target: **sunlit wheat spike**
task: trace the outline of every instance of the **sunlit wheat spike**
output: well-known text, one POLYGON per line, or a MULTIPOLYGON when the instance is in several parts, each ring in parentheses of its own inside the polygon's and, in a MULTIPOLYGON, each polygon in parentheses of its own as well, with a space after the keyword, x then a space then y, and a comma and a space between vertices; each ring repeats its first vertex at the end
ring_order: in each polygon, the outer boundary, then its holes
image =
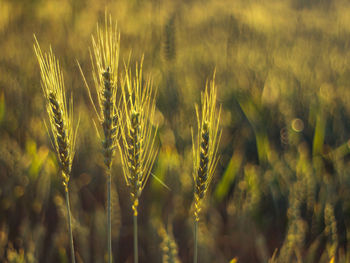
POLYGON ((119 129, 118 125, 117 98, 118 76, 119 51, 120 47, 120 34, 117 28, 117 23, 112 21, 112 17, 106 13, 104 27, 97 26, 96 37, 92 35, 92 50, 90 50, 90 55, 92 66, 92 73, 98 102, 96 106, 93 101, 90 90, 82 70, 78 62, 78 64, 81 72, 91 101, 102 127, 104 135, 104 139, 102 142, 104 161, 106 167, 107 183, 107 225, 108 231, 107 235, 108 243, 108 262, 112 263, 111 218, 111 181, 112 159, 116 148, 119 129))
POLYGON ((215 83, 215 73, 213 79, 213 80, 206 84, 205 90, 201 98, 201 112, 196 104, 196 112, 198 127, 198 137, 195 141, 192 131, 194 168, 193 175, 195 186, 195 203, 194 201, 195 208, 194 212, 196 221, 199 221, 199 213, 201 209, 201 203, 204 198, 209 186, 218 161, 217 151, 221 135, 221 131, 219 128, 219 124, 221 108, 217 111, 216 102, 216 97, 217 89, 215 83))
POLYGON ((73 127, 73 109, 72 96, 67 106, 63 75, 58 61, 55 57, 51 49, 48 53, 43 53, 35 37, 35 42, 34 49, 40 66, 41 82, 42 89, 45 97, 46 105, 46 109, 48 113, 52 140, 57 153, 60 165, 62 170, 63 182, 66 191, 68 191, 68 184, 71 171, 72 162, 75 151, 75 133, 73 127))
POLYGON ((97 27, 96 36, 92 36, 92 49, 90 49, 90 56, 92 67, 92 75, 97 96, 97 103, 94 103, 90 90, 80 65, 79 66, 81 72, 91 101, 98 118, 102 126, 104 135, 104 139, 102 143, 105 164, 108 169, 111 167, 113 157, 116 147, 116 142, 119 130, 117 126, 118 122, 117 106, 118 70, 120 42, 120 34, 117 28, 117 22, 113 22, 112 18, 106 14, 104 26, 100 27, 98 24, 97 27))
POLYGON ((68 185, 71 173, 71 168, 74 155, 75 144, 78 124, 75 133, 73 127, 73 100, 71 96, 68 106, 66 100, 63 75, 58 61, 53 54, 52 49, 51 48, 49 53, 43 53, 36 38, 35 39, 34 50, 40 66, 41 84, 46 103, 46 108, 49 118, 50 127, 53 144, 57 153, 62 172, 61 172, 65 191, 67 214, 68 228, 70 241, 71 257, 71 262, 75 263, 75 256, 73 240, 70 206, 69 199, 68 185))
POLYGON ((103 142, 104 153, 105 159, 105 164, 107 167, 111 167, 113 153, 114 153, 117 134, 117 117, 114 108, 115 102, 112 98, 113 94, 112 92, 111 75, 109 71, 109 67, 107 67, 106 71, 102 73, 104 80, 104 90, 103 97, 104 101, 103 110, 104 116, 102 125, 104 133, 105 138, 103 142))
POLYGON ((155 99, 156 93, 153 87, 150 79, 144 81, 142 75, 142 60, 140 66, 136 66, 135 77, 126 66, 124 77, 122 81, 123 107, 120 114, 121 132, 121 143, 119 146, 122 158, 123 168, 126 183, 130 190, 133 206, 134 215, 137 215, 138 200, 150 174, 154 162, 157 154, 157 150, 155 145, 155 141, 157 130, 157 126, 154 127, 155 99))

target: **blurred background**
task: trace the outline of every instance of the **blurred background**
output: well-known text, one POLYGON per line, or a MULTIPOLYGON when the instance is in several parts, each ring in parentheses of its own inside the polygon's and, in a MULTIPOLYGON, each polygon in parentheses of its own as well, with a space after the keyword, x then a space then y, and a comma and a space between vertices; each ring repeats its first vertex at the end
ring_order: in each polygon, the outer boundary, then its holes
MULTIPOLYGON (((88 81, 92 85, 89 51, 91 35, 96 32, 96 22, 103 23, 106 8, 117 21, 121 34, 121 49, 120 66, 131 55, 132 66, 144 54, 144 73, 153 77, 154 85, 158 87, 156 118, 159 125, 158 142, 160 149, 153 172, 170 190, 151 177, 141 197, 139 219, 139 248, 140 262, 165 262, 170 245, 176 247, 180 262, 191 262, 193 253, 193 195, 191 126, 196 130, 195 103, 200 103, 200 93, 215 70, 218 89, 218 103, 222 105, 221 125, 223 132, 219 150, 221 157, 201 217, 199 232, 199 262, 228 262, 234 258, 241 262, 350 262, 350 160, 349 156, 350 112, 350 2, 343 0, 176 0, 121 0, 117 1, 77 0, 0 0, 0 262, 69 262, 69 251, 64 194, 55 153, 50 143, 43 121, 47 118, 40 83, 39 68, 33 51, 34 33, 44 51, 51 47, 61 63, 67 90, 74 93, 75 119, 81 118, 70 188, 77 262, 106 262, 106 245, 105 180, 100 143, 92 119, 96 118, 76 62, 80 62, 88 81)), ((132 262, 133 244, 132 212, 117 153, 113 169, 113 253, 115 262, 132 262)))

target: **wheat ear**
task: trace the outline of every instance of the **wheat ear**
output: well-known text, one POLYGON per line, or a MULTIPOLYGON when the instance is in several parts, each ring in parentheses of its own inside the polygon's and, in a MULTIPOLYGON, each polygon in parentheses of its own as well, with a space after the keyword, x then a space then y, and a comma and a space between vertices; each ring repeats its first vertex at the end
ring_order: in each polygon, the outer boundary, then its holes
POLYGON ((90 90, 80 65, 79 66, 81 72, 88 91, 89 97, 103 129, 104 137, 102 144, 105 165, 107 178, 107 235, 108 257, 108 263, 112 262, 111 220, 111 178, 112 158, 115 152, 118 132, 117 95, 118 71, 120 40, 120 34, 117 29, 117 23, 112 21, 112 18, 106 14, 104 27, 100 28, 97 24, 97 37, 92 36, 92 52, 90 49, 90 55, 92 66, 92 75, 94 82, 98 100, 98 106, 93 102, 90 90))
POLYGON ((173 235, 172 227, 168 227, 167 231, 164 226, 161 223, 158 229, 158 233, 159 235, 162 239, 161 248, 163 253, 162 260, 163 263, 180 263, 180 261, 178 255, 178 248, 175 239, 173 235))
POLYGON ((198 126, 198 136, 196 142, 192 131, 193 151, 193 155, 194 167, 193 176, 195 184, 194 199, 194 262, 197 263, 197 235, 199 216, 202 203, 212 179, 213 174, 218 162, 218 157, 217 155, 218 147, 221 135, 221 131, 219 128, 219 124, 221 108, 217 112, 216 105, 216 97, 217 89, 215 83, 215 74, 214 72, 213 80, 206 84, 205 90, 201 97, 201 114, 196 104, 196 114, 198 126))
POLYGON ((71 174, 71 167, 75 151, 76 131, 74 133, 73 124, 73 101, 71 96, 68 107, 66 100, 63 75, 58 61, 53 54, 52 50, 48 53, 43 54, 36 38, 35 39, 34 50, 39 63, 41 76, 41 84, 46 102, 46 109, 48 113, 51 133, 50 137, 58 156, 59 162, 61 169, 62 180, 65 191, 67 212, 68 228, 70 237, 71 261, 74 263, 75 261, 73 238, 71 222, 71 216, 69 200, 69 189, 68 185, 71 174))
POLYGON ((132 204, 132 208, 134 215, 134 262, 138 262, 137 224, 138 209, 139 199, 149 177, 154 162, 157 155, 157 150, 155 146, 155 138, 157 131, 157 127, 153 127, 155 108, 155 99, 156 93, 152 85, 151 80, 144 81, 142 77, 142 59, 140 65, 141 66, 137 66, 134 78, 131 72, 125 65, 125 74, 122 82, 123 106, 120 114, 121 140, 119 146, 122 159, 124 177, 130 192, 132 204))

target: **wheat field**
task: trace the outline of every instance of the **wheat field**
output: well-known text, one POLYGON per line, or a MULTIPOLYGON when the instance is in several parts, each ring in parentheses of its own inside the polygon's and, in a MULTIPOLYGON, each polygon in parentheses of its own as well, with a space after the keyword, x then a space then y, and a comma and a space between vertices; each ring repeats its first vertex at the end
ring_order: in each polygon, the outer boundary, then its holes
POLYGON ((345 263, 350 261, 350 4, 343 0, 219 0, 153 0, 145 1, 135 0, 103 1, 91 0, 0 0, 0 262, 12 263, 61 262, 239 262, 306 262, 345 263))

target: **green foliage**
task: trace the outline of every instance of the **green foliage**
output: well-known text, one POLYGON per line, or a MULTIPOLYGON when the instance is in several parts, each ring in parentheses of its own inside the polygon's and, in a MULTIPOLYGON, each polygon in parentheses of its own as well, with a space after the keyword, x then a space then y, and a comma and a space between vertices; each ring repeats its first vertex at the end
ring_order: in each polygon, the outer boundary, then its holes
POLYGON ((225 197, 229 194, 229 191, 234 182, 239 171, 241 167, 243 159, 240 151, 236 151, 232 157, 231 157, 230 161, 227 166, 225 171, 222 176, 222 177, 215 190, 215 198, 220 202, 225 197))

